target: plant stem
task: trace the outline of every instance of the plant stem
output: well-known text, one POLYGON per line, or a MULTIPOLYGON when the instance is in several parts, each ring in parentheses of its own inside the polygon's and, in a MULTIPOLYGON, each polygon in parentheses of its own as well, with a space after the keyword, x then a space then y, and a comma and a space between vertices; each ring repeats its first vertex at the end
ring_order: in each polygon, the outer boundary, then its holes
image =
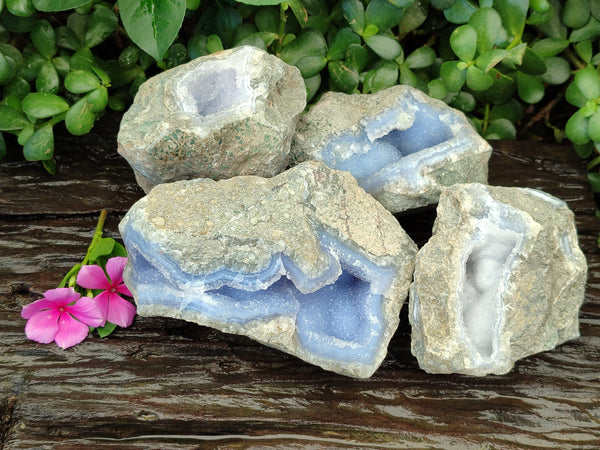
POLYGON ((490 108, 490 103, 486 103, 485 105, 484 116, 482 126, 482 134, 485 135, 485 133, 489 124, 490 108))
POLYGON ((78 273, 82 266, 88 263, 91 251, 96 244, 102 237, 104 224, 108 213, 107 210, 101 210, 101 211, 92 240, 88 248, 85 256, 82 262, 76 265, 72 268, 69 271, 61 281, 58 286, 60 288, 67 286, 73 276, 74 276, 78 273))

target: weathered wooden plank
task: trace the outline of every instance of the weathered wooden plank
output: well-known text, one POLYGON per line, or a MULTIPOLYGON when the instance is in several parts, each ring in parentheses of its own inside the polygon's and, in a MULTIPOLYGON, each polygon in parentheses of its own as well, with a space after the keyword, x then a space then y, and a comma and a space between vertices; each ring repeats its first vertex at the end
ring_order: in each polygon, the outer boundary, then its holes
MULTIPOLYGON (((83 258, 100 208, 111 208, 106 234, 117 237, 117 222, 124 211, 141 195, 126 164, 112 153, 117 121, 113 118, 89 137, 86 153, 64 155, 71 169, 52 179, 34 165, 12 162, 0 168, 0 419, 0 446, 11 448, 115 448, 180 448, 203 447, 284 448, 312 447, 351 448, 479 448, 490 445, 496 448, 597 448, 600 440, 600 261, 597 244, 598 222, 581 163, 564 147, 514 142, 497 142, 490 168, 490 183, 541 188, 568 201, 575 211, 581 241, 590 265, 588 288, 580 316, 582 337, 553 350, 521 360, 508 376, 473 377, 429 375, 420 370, 410 352, 410 329, 404 307, 402 323, 389 348, 389 357, 370 380, 357 380, 330 373, 246 338, 171 319, 137 317, 132 327, 119 331, 107 339, 91 338, 66 352, 52 345, 39 345, 24 338, 20 307, 56 285, 64 271, 83 258), (112 143, 96 153, 95 140, 112 143), (83 157, 94 153, 92 164, 83 157)), ((424 243, 431 229, 434 212, 399 218, 416 240, 424 243)))

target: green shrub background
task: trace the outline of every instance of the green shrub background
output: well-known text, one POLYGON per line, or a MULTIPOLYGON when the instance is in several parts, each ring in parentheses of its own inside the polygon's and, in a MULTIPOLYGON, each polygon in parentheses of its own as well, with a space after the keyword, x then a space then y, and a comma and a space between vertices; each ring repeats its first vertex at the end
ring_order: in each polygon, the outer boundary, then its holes
POLYGON ((152 75, 197 57, 240 45, 253 45, 264 49, 299 68, 305 80, 310 105, 328 90, 350 93, 372 93, 397 84, 408 84, 464 112, 481 135, 488 139, 569 139, 578 155, 586 160, 593 191, 600 192, 600 109, 600 81, 599 74, 600 0, 479 0, 343 0, 187 0, 122 0, 115 2, 80 0, 0 0, 0 159, 7 151, 3 134, 15 134, 26 160, 41 161, 49 172, 55 172, 54 127, 61 123, 74 135, 86 135, 107 108, 121 112, 127 108, 141 83, 152 75))

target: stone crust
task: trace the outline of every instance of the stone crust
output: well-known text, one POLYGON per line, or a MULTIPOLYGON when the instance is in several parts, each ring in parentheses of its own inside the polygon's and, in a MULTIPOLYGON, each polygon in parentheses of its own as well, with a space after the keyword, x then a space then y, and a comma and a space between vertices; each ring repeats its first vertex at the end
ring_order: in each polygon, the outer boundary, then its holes
MULTIPOLYGON (((253 176, 242 176, 220 181, 201 179, 159 185, 132 207, 119 226, 131 257, 125 272, 125 279, 138 303, 138 313, 143 316, 160 315, 178 318, 217 328, 223 331, 246 335, 329 370, 356 377, 368 377, 377 369, 386 354, 387 345, 398 325, 400 309, 408 293, 417 248, 392 215, 360 187, 349 173, 330 169, 322 163, 306 162, 270 179, 253 176), (296 336, 297 326, 295 316, 282 314, 268 320, 260 319, 246 323, 219 322, 204 314, 184 309, 186 291, 202 297, 210 283, 197 280, 210 278, 214 288, 215 281, 212 275, 224 270, 238 274, 230 284, 252 290, 268 288, 276 279, 260 282, 255 287, 246 287, 242 279, 246 276, 263 272, 280 255, 285 255, 309 281, 294 282, 300 291, 310 293, 334 282, 340 274, 341 252, 352 256, 344 262, 359 269, 366 264, 372 265, 380 275, 371 280, 370 291, 383 296, 382 314, 383 330, 378 349, 369 364, 340 362, 312 354, 300 345, 296 336), (159 297, 150 303, 140 302, 138 297, 154 289, 135 272, 148 265, 153 266, 168 285, 184 293, 181 305, 174 307, 162 304, 159 297)), ((287 277, 293 279, 299 276, 288 273, 287 277)), ((281 269, 274 278, 281 277, 281 269)))
MULTIPOLYGON (((417 357, 420 367, 430 373, 459 373, 472 375, 503 374, 511 370, 515 361, 532 354, 552 349, 559 344, 579 336, 578 312, 584 298, 587 267, 584 254, 579 249, 573 214, 564 202, 540 191, 523 188, 491 187, 478 184, 464 184, 451 187, 441 194, 433 236, 417 255, 414 278, 410 291, 409 316, 412 327, 412 353, 417 357), (463 315, 466 300, 464 293, 466 266, 470 253, 475 251, 484 226, 491 227, 501 233, 511 227, 516 245, 504 263, 497 297, 490 313, 494 320, 488 334, 492 347, 491 353, 482 356, 473 341, 463 315), (492 225, 484 225, 491 218, 492 225)), ((484 316, 476 319, 484 322, 484 316)))
POLYGON ((441 101, 432 98, 409 86, 398 85, 373 94, 345 94, 337 92, 328 92, 300 118, 291 146, 292 164, 310 159, 328 162, 325 148, 342 135, 355 136, 361 133, 367 133, 369 145, 392 129, 406 130, 416 126, 419 130, 417 134, 424 137, 424 142, 429 141, 437 142, 436 134, 440 131, 436 123, 421 123, 415 116, 420 111, 425 111, 434 115, 444 127, 448 128, 450 136, 442 138, 440 142, 388 165, 370 177, 374 181, 358 182, 389 210, 395 213, 437 203, 441 191, 447 186, 457 183, 478 182, 487 183, 488 163, 493 148, 475 132, 462 112, 451 108, 441 101), (382 130, 374 128, 373 123, 386 115, 390 116, 381 123, 382 130))
POLYGON ((304 82, 298 69, 255 47, 243 46, 202 57, 154 76, 142 84, 130 109, 124 114, 118 136, 118 151, 127 160, 134 170, 138 183, 147 193, 155 184, 199 177, 222 179, 238 175, 255 175, 269 177, 278 174, 288 166, 290 142, 298 119, 306 104, 306 94, 304 82), (200 86, 193 86, 198 79, 200 86))

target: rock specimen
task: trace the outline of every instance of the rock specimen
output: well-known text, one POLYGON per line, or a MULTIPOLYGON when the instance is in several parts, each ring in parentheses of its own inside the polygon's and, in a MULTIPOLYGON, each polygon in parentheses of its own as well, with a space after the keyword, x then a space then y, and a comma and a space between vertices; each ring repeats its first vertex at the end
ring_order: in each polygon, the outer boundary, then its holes
POLYGON ((442 188, 456 183, 475 182, 487 182, 487 163, 491 153, 490 145, 476 133, 463 114, 409 86, 395 86, 374 94, 350 95, 329 91, 301 118, 292 142, 292 159, 296 161, 319 160, 336 169, 350 171, 361 186, 393 213, 436 203, 442 188))
POLYGON ((276 175, 288 166, 291 139, 299 116, 306 104, 306 87, 298 69, 255 47, 243 46, 199 58, 155 76, 142 84, 130 109, 124 114, 118 136, 118 150, 132 166, 139 184, 147 192, 156 184, 178 180, 202 177, 221 179, 237 175, 250 174, 268 177, 276 175))
POLYGON ((231 333, 243 334, 329 370, 356 377, 369 377, 385 357, 388 343, 398 325, 401 306, 406 298, 412 277, 416 247, 392 215, 360 187, 349 173, 333 170, 318 162, 305 162, 273 178, 244 176, 218 181, 200 179, 159 185, 131 208, 119 226, 130 257, 124 277, 138 305, 138 313, 143 316, 165 316, 183 319, 231 333))
POLYGON ((515 361, 532 354, 551 349, 562 342, 579 336, 578 311, 583 301, 587 269, 585 258, 578 244, 573 214, 564 202, 538 190, 522 188, 491 187, 478 184, 455 185, 443 192, 439 202, 433 237, 418 253, 413 284, 410 291, 409 315, 412 326, 412 352, 417 357, 420 367, 431 373, 460 373, 474 375, 503 374, 511 370, 515 361))

